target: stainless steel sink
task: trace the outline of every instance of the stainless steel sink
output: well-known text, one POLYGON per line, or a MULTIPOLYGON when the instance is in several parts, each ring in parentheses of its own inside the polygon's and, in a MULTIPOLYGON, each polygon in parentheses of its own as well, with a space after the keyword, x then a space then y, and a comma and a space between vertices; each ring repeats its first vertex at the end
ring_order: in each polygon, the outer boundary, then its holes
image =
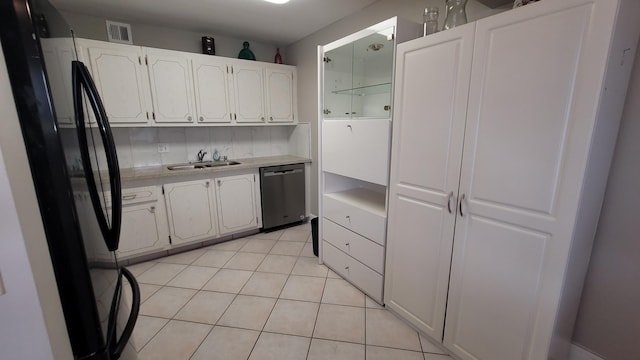
POLYGON ((205 164, 206 167, 214 167, 229 166, 238 165, 242 163, 235 161, 216 161, 218 162, 213 162, 205 164))
POLYGON ((235 161, 208 161, 206 162, 195 162, 179 164, 171 165, 167 167, 170 170, 186 170, 199 169, 219 167, 238 165, 242 163, 235 161))

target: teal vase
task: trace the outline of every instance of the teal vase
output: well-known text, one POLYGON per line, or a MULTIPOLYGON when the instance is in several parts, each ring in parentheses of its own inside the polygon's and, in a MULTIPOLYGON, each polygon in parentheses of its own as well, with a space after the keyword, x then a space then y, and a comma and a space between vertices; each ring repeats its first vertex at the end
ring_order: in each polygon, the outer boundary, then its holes
POLYGON ((241 59, 252 60, 256 61, 256 58, 254 54, 249 48, 250 44, 246 41, 244 42, 243 43, 243 48, 239 53, 238 58, 241 59))

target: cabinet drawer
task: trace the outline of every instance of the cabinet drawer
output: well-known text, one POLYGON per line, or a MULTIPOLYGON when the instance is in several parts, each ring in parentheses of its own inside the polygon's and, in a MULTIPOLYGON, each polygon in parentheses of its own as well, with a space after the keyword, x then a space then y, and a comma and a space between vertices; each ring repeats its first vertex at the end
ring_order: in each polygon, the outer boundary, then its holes
POLYGON ((376 213, 367 210, 363 208, 342 200, 330 194, 326 194, 323 198, 323 216, 346 228, 364 236, 369 239, 381 245, 385 245, 386 223, 386 217, 376 213))
POLYGON ((332 120, 323 122, 322 129, 323 140, 322 145, 322 170, 337 174, 355 178, 382 185, 388 185, 388 176, 390 133, 390 120, 359 120, 354 121, 348 120, 332 120))
POLYGON ((323 241, 323 259, 324 263, 333 269, 337 273, 367 294, 373 299, 382 303, 383 277, 379 274, 359 262, 338 249, 326 241, 323 241))
POLYGON ((329 242, 337 248, 381 274, 383 273, 384 255, 384 248, 381 246, 325 218, 323 222, 323 240, 329 242))
MULTIPOLYGON (((123 206, 147 202, 154 202, 158 200, 158 187, 154 186, 150 186, 148 187, 142 187, 123 189, 121 191, 122 204, 123 206)), ((106 203, 107 207, 111 207, 112 202, 110 192, 105 192, 106 199, 106 203)))

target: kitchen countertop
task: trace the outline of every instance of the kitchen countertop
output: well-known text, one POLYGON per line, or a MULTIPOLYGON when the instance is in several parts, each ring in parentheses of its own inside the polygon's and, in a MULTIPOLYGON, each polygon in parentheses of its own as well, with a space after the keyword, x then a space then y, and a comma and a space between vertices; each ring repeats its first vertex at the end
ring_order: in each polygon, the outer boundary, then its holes
POLYGON ((123 181, 130 181, 156 179, 160 178, 177 176, 192 175, 198 175, 212 173, 217 173, 240 170, 255 169, 268 166, 274 166, 298 163, 310 163, 311 159, 303 157, 287 155, 275 156, 240 159, 229 159, 229 161, 236 161, 241 163, 237 165, 216 167, 198 169, 178 170, 169 170, 167 167, 171 165, 161 165, 144 167, 128 168, 120 169, 120 176, 123 181))

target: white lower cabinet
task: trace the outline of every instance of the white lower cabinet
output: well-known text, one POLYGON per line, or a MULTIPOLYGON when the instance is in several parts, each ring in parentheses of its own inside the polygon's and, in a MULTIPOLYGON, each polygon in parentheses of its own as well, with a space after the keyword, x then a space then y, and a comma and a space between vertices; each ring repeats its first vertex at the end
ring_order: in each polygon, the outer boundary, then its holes
POLYGON ((218 223, 221 235, 246 230, 257 228, 261 226, 260 215, 260 193, 257 173, 248 174, 233 176, 219 177, 214 179, 216 186, 216 198, 218 213, 218 223))
POLYGON ((260 190, 257 172, 228 176, 221 176, 211 179, 164 184, 164 192, 172 246, 191 242, 210 239, 220 236, 258 228, 262 225, 261 214, 260 190))
POLYGON ((382 297, 384 266, 384 251, 386 222, 385 207, 385 193, 364 189, 352 189, 323 195, 324 206, 321 232, 323 241, 322 259, 324 263, 351 282, 376 301, 382 303, 382 297))
POLYGON ((212 238, 218 235, 216 218, 215 194, 213 189, 211 180, 199 180, 193 181, 165 184, 164 187, 164 193, 167 210, 171 240, 172 245, 180 244, 200 240, 212 238))
POLYGON ((383 276, 351 257, 339 250, 328 242, 324 240, 323 249, 323 261, 337 273, 347 280, 354 284, 373 299, 379 302, 382 302, 383 276))
POLYGON ((160 201, 161 197, 161 189, 157 186, 150 187, 125 189, 122 190, 122 224, 119 248, 117 251, 121 258, 129 257, 164 249, 169 245, 169 241, 166 212, 164 202, 160 201))

